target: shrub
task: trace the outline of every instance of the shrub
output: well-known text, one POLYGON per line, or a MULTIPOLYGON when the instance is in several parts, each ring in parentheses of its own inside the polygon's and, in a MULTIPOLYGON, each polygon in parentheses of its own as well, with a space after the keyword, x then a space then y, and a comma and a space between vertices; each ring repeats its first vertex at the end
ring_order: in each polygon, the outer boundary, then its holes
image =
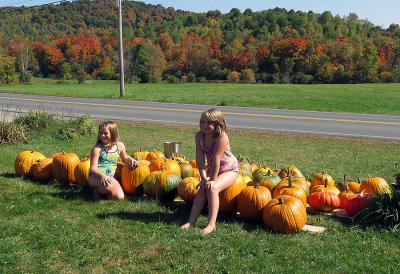
POLYGON ((15 119, 14 123, 19 126, 26 128, 31 131, 35 131, 38 132, 44 129, 55 125, 56 124, 56 120, 53 115, 47 114, 43 112, 30 110, 26 114, 15 119))
POLYGON ((241 74, 241 78, 244 83, 256 83, 255 75, 253 70, 251 69, 245 69, 243 70, 242 70, 241 74))
POLYGON ((241 74, 239 72, 235 71, 234 71, 230 73, 229 73, 227 78, 228 82, 233 83, 238 83, 240 82, 240 78, 241 74))
POLYGON ((60 125, 63 126, 57 130, 56 137, 58 139, 64 140, 69 139, 80 138, 86 136, 95 132, 95 128, 91 121, 86 117, 79 117, 69 121, 65 121, 60 125))
POLYGON ((177 77, 169 75, 168 77, 167 75, 167 79, 166 79, 168 83, 176 84, 180 83, 180 79, 177 77))
POLYGON ((28 142, 28 136, 26 130, 24 126, 20 124, 16 124, 12 122, 7 122, 4 121, 0 122, 0 143, 24 143, 28 142))

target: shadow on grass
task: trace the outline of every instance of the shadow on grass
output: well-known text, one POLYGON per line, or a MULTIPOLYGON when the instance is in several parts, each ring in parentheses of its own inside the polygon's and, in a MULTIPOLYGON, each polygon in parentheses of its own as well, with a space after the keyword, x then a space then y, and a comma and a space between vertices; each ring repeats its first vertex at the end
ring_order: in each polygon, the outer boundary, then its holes
MULTIPOLYGON (((156 223, 160 222, 168 224, 182 224, 187 221, 190 213, 190 207, 183 203, 169 202, 159 202, 159 210, 155 212, 150 212, 150 213, 138 211, 136 212, 121 211, 113 213, 105 214, 98 214, 96 218, 102 219, 106 219, 116 217, 122 219, 135 220, 139 220, 145 223, 156 223), (163 212, 167 210, 169 212, 163 212)), ((134 202, 137 201, 149 201, 149 199, 144 197, 135 197, 129 196, 128 199, 134 202)))
POLYGON ((8 179, 18 178, 21 177, 21 176, 14 173, 5 173, 0 175, 1 176, 8 179))

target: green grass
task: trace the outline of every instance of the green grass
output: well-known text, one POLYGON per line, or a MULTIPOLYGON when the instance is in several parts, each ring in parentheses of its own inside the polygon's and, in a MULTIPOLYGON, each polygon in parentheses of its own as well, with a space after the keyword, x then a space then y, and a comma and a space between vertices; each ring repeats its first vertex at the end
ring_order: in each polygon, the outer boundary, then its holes
MULTIPOLYGON (((104 200, 92 203, 90 189, 66 186, 55 182, 44 183, 16 176, 13 167, 14 158, 21 150, 34 149, 48 155, 61 151, 72 151, 82 157, 89 152, 95 141, 95 134, 85 138, 62 141, 55 139, 47 129, 32 138, 32 143, 15 145, 7 144, 0 145, 2 156, 0 162, 0 273, 95 272, 203 272, 236 272, 355 273, 396 273, 400 268, 400 233, 381 228, 352 226, 348 219, 339 219, 331 216, 309 215, 307 224, 327 227, 323 234, 313 234, 303 231, 293 235, 281 235, 266 229, 262 224, 245 221, 235 216, 219 214, 217 225, 217 231, 207 236, 200 234, 200 228, 206 225, 207 219, 206 212, 200 217, 197 228, 181 231, 178 227, 189 217, 190 207, 182 203, 163 203, 139 197, 131 197, 119 202, 104 200)), ((233 153, 248 156, 251 160, 281 167, 296 165, 306 176, 324 170, 340 182, 345 172, 350 179, 380 176, 391 182, 398 171, 396 167, 400 143, 383 141, 326 137, 252 131, 230 130, 229 134, 233 153)), ((194 137, 197 127, 161 125, 138 123, 119 123, 120 135, 130 154, 140 149, 163 149, 163 141, 182 141, 182 153, 192 160, 195 154, 194 137)))
MULTIPOLYGON (((241 84, 217 83, 175 84, 161 84, 125 84, 126 100, 138 100, 219 105, 229 105, 268 108, 325 111, 380 114, 400 115, 400 84, 385 84, 307 85, 241 84)), ((106 98, 119 98, 120 94, 119 85, 114 81, 91 81, 92 84, 79 84, 75 81, 70 80, 61 85, 54 82, 45 82, 36 78, 33 85, 22 85, 0 86, 0 92, 7 92, 68 96, 106 98)))

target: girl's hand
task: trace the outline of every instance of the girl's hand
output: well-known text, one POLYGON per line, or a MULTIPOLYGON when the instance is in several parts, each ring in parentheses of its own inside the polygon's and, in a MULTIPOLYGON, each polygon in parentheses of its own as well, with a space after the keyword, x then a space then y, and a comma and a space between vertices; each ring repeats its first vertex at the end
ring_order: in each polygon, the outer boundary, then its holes
POLYGON ((207 182, 207 180, 203 178, 202 178, 200 182, 196 187, 196 190, 198 190, 203 187, 204 187, 207 182))
POLYGON ((110 186, 112 182, 110 177, 106 176, 107 175, 102 175, 101 180, 102 185, 105 187, 110 186))
POLYGON ((215 182, 216 181, 207 181, 205 185, 205 189, 207 190, 211 190, 212 187, 215 182))
POLYGON ((133 169, 134 169, 139 166, 139 161, 134 159, 130 157, 128 161, 129 166, 133 169))

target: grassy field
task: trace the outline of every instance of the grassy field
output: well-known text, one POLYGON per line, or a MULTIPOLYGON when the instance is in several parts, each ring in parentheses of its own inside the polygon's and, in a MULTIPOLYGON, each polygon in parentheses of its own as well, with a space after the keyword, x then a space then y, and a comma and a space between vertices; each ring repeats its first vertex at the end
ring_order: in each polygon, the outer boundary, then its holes
MULTIPOLYGON (((57 140, 50 129, 32 137, 32 142, 25 144, 0 144, 2 153, 0 168, 0 273, 13 273, 142 272, 232 272, 349 273, 398 273, 400 268, 400 232, 395 232, 382 228, 353 226, 349 220, 331 216, 309 215, 307 224, 327 227, 326 231, 320 235, 302 231, 294 235, 281 235, 266 229, 263 224, 244 221, 239 216, 219 214, 217 231, 209 235, 200 235, 200 229, 207 223, 206 212, 200 217, 197 228, 181 231, 178 226, 188 219, 190 208, 183 203, 161 203, 141 197, 129 197, 119 202, 104 200, 92 202, 90 189, 64 185, 57 182, 39 182, 35 180, 16 176, 13 167, 14 158, 22 150, 35 149, 47 155, 61 151, 72 151, 82 157, 89 152, 95 141, 95 134, 82 139, 57 140)), ((296 165, 305 175, 325 171, 333 176, 340 183, 345 172, 351 180, 379 175, 389 182, 394 182, 394 175, 399 172, 395 166, 399 159, 400 143, 358 139, 350 139, 252 131, 229 130, 233 153, 248 157, 253 161, 281 167, 296 165)), ((172 126, 138 123, 119 123, 121 137, 130 154, 140 148, 147 150, 163 150, 162 141, 182 141, 182 153, 189 159, 194 158, 194 134, 198 128, 187 126, 172 126)), ((176 85, 177 90, 184 85, 176 85)))
MULTIPOLYGON (((126 93, 125 100, 139 100, 186 103, 221 105, 228 105, 269 108, 325 111, 363 113, 396 115, 400 115, 400 84, 386 84, 308 85, 242 84, 217 83, 169 84, 125 84, 126 93)), ((58 82, 40 79, 35 79, 33 85, 22 85, 0 86, 0 92, 9 92, 65 96, 111 98, 120 98, 119 84, 113 81, 92 81, 88 84, 77 84, 77 81, 65 81, 60 84, 58 82)))

